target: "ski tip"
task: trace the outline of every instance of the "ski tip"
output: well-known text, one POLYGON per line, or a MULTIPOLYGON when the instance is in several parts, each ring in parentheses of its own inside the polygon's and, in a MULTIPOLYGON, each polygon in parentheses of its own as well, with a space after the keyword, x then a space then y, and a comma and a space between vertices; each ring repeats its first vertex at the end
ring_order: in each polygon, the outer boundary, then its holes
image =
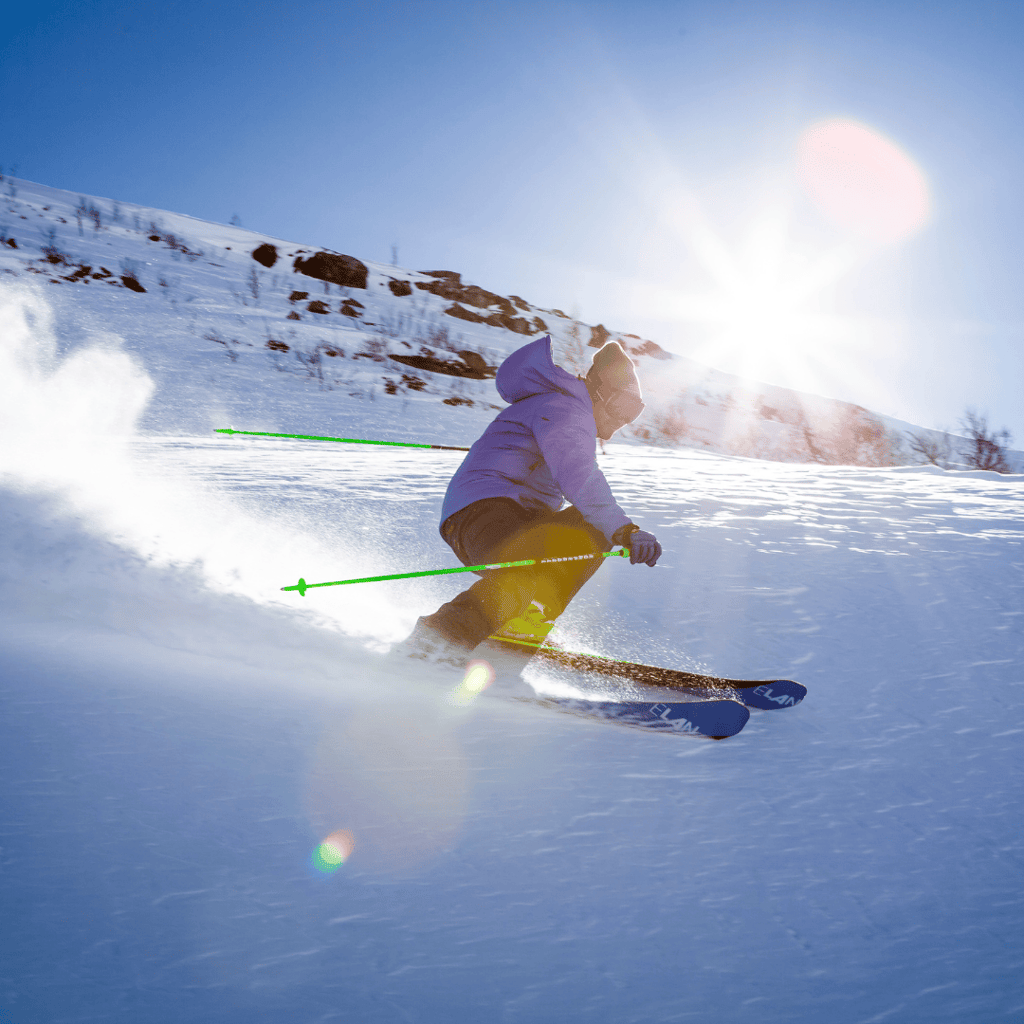
POLYGON ((776 710, 795 706, 803 700, 807 693, 807 686, 791 680, 780 679, 763 682, 756 686, 744 687, 741 691, 743 702, 749 706, 764 710, 776 710))

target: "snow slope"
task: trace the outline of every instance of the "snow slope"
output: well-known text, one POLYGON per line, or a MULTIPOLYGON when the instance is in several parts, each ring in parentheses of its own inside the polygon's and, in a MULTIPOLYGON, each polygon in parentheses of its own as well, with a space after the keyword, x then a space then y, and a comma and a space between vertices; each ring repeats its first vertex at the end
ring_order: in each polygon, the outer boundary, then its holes
MULTIPOLYGON (((256 376, 230 390, 204 354, 145 344, 146 306, 132 336, 119 339, 87 303, 77 318, 69 285, 43 289, 14 279, 0 292, 0 761, 4 782, 0 820, 0 1019, 22 1024, 98 1021, 454 1021, 986 1022, 1019 1019, 1024 1008, 1021 974, 1021 737, 1024 733, 1024 477, 924 469, 807 466, 610 443, 600 461, 624 507, 665 544, 657 569, 612 561, 590 582, 558 628, 567 645, 741 676, 790 673, 811 688, 800 708, 755 714, 741 736, 721 743, 642 734, 484 696, 464 709, 442 700, 456 681, 441 674, 395 673, 378 652, 462 584, 454 577, 283 594, 290 583, 453 564, 435 530, 441 495, 460 454, 213 435, 195 426, 218 395, 231 415, 263 410, 267 420, 234 426, 359 425, 370 404, 316 388, 263 395, 256 376), (337 828, 352 832, 354 852, 336 873, 317 872, 310 855, 337 828), (180 401, 192 409, 194 431, 152 429, 180 401)), ((395 433, 431 434, 436 394, 384 419, 395 433)))

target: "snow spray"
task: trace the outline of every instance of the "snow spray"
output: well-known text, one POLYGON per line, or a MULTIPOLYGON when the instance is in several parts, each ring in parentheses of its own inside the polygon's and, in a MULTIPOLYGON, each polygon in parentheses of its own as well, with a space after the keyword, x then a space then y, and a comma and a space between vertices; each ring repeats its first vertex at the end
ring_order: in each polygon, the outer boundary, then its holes
MULTIPOLYGON (((139 433, 139 423, 156 386, 139 357, 125 350, 123 339, 111 331, 91 332, 59 320, 40 287, 4 281, 0 283, 0 488, 41 493, 61 516, 140 559, 133 567, 139 589, 123 600, 131 621, 154 622, 168 618, 163 591, 169 577, 149 574, 149 570, 180 569, 213 593, 240 596, 262 605, 288 601, 275 583, 299 561, 314 565, 331 557, 332 541, 281 516, 242 506, 213 481, 199 481, 188 466, 166 462, 160 446, 139 433)), ((315 619, 352 635, 385 638, 398 630, 392 601, 382 594, 379 601, 364 596, 316 608, 315 619)), ((374 567, 355 556, 347 560, 352 571, 370 571, 374 567)))

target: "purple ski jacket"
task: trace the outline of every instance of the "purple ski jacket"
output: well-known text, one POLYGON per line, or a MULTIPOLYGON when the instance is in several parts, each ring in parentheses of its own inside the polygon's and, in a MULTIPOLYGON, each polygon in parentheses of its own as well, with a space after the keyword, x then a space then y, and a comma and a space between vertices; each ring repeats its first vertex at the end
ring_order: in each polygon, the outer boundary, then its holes
POLYGON ((477 500, 504 496, 538 512, 558 511, 566 499, 611 542, 613 533, 631 521, 616 502, 606 479, 596 463, 597 430, 591 399, 585 383, 553 363, 550 336, 546 335, 514 351, 499 367, 496 377, 497 391, 511 405, 499 413, 470 450, 450 482, 442 505, 441 522, 477 500))

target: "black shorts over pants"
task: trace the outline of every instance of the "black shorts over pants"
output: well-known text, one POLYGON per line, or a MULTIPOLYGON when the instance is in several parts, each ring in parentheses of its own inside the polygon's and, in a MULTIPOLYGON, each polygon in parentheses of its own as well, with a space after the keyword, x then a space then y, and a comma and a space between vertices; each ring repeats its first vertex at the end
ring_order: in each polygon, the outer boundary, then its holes
MULTIPOLYGON (((611 551, 611 543, 571 505, 557 512, 529 510, 510 498, 486 498, 473 503, 444 520, 440 534, 465 566, 529 559, 554 558, 611 551)), ((424 621, 451 641, 470 649, 526 610, 534 599, 544 606, 547 619, 555 619, 605 560, 596 558, 578 561, 476 572, 482 578, 424 621)))

